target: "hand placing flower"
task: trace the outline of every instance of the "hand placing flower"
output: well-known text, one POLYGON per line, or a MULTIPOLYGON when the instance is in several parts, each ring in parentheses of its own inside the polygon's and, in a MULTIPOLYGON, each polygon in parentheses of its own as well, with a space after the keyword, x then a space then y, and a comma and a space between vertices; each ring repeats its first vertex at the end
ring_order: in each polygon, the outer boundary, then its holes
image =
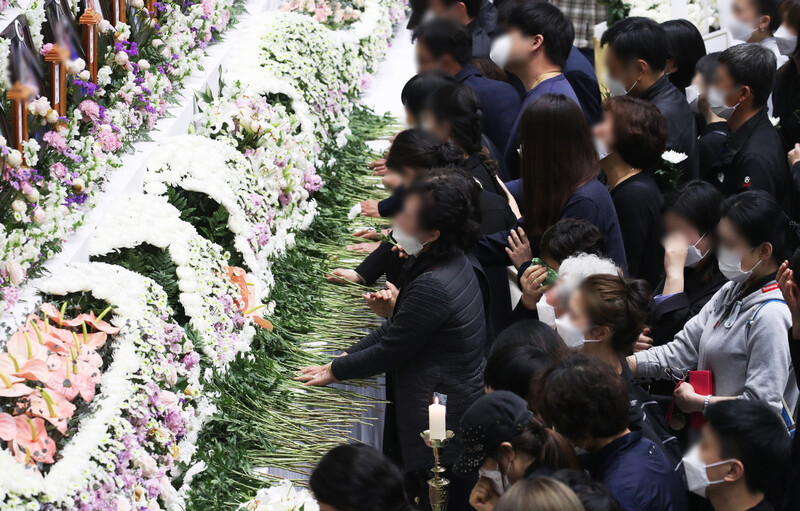
POLYGON ((341 268, 337 268, 330 273, 326 276, 326 280, 330 282, 343 284, 348 282, 355 283, 362 283, 362 280, 358 273, 353 270, 345 269, 341 268))
POLYGON ((392 316, 399 291, 392 283, 386 281, 386 289, 375 292, 366 293, 362 295, 370 309, 377 315, 383 318, 387 318, 392 316))
POLYGON ((505 250, 515 268, 519 269, 522 264, 531 260, 532 258, 532 254, 529 241, 526 234, 520 226, 519 228, 511 230, 507 240, 509 245, 505 250))
POLYGON ((360 202, 361 208, 361 215, 369 217, 380 217, 378 209, 378 201, 374 199, 369 199, 360 202))
POLYGON ((331 363, 320 366, 316 366, 304 367, 300 369, 300 374, 294 379, 304 383, 305 386, 326 386, 330 384, 340 382, 333 374, 331 366, 331 363))
POLYGON ((373 252, 377 249, 380 244, 373 242, 364 242, 345 246, 347 248, 345 249, 355 252, 368 254, 373 252))

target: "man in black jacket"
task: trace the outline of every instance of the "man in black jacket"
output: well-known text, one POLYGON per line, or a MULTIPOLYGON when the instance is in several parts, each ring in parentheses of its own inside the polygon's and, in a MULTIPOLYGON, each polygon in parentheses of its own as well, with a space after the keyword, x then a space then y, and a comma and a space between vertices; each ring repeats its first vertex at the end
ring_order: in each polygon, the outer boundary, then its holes
POLYGON ((602 35, 601 44, 608 47, 606 53, 606 67, 608 71, 606 82, 612 95, 621 95, 626 94, 640 98, 655 104, 664 116, 667 122, 668 134, 666 148, 685 154, 688 158, 678 165, 682 173, 681 180, 687 181, 698 177, 698 166, 696 149, 696 130, 694 117, 683 93, 670 82, 664 71, 667 59, 666 33, 660 25, 652 20, 639 17, 632 17, 621 20, 613 25, 602 35))
POLYGON ((736 108, 726 123, 715 123, 713 128, 729 132, 727 139, 710 148, 712 154, 717 154, 716 159, 703 177, 712 183, 726 196, 749 190, 766 190, 784 207, 787 192, 791 186, 788 166, 780 135, 769 119, 766 106, 775 78, 775 57, 772 52, 757 44, 744 44, 729 48, 720 54, 715 83, 708 94, 715 95, 728 106, 736 108))

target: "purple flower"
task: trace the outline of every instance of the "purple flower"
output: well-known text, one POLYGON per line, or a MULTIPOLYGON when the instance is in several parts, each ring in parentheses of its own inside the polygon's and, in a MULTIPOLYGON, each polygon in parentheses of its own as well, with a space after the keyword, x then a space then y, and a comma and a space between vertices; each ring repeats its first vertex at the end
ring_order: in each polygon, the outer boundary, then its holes
POLYGON ((291 201, 291 195, 287 193, 284 193, 279 196, 279 202, 280 202, 282 206, 287 206, 291 201))

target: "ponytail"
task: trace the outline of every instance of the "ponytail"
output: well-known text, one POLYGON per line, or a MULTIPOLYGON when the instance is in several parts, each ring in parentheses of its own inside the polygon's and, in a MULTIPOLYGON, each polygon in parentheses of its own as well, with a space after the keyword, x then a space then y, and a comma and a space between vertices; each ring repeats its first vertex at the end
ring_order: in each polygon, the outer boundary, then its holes
POLYGON ((552 470, 567 469, 575 469, 578 465, 573 446, 567 439, 548 426, 538 417, 534 415, 521 434, 514 438, 510 442, 513 448, 526 453, 535 459, 538 465, 552 470))

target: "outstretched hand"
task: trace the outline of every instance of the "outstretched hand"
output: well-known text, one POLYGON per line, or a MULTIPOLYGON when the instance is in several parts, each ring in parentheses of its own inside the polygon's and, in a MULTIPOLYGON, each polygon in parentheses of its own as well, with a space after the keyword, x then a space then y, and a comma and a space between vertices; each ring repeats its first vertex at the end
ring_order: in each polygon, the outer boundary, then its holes
POLYGON ((333 374, 331 366, 331 363, 320 366, 314 366, 304 367, 299 370, 299 375, 294 379, 297 381, 304 382, 304 386, 326 386, 330 384, 340 382, 333 374))

